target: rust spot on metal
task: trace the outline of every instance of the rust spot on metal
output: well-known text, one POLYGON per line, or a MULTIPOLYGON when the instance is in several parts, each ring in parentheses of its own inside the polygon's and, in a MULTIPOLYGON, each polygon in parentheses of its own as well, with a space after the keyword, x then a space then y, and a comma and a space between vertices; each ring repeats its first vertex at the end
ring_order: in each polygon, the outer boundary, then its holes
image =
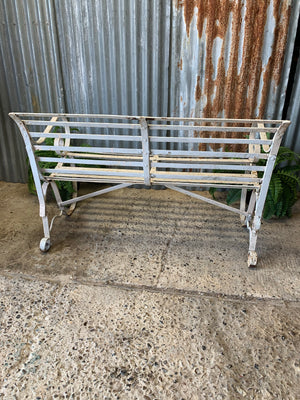
POLYGON ((200 81, 200 77, 198 74, 197 79, 197 81, 195 93, 195 100, 198 101, 201 99, 201 90, 200 81))
POLYGON ((183 62, 182 58, 181 58, 177 65, 178 65, 178 67, 181 71, 183 68, 183 62))

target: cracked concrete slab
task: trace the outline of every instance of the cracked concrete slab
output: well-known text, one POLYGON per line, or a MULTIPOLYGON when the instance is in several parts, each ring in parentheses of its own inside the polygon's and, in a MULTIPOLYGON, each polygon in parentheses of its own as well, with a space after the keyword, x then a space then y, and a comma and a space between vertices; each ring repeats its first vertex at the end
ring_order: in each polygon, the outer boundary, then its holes
MULTIPOLYGON (((1 228, 0 234, 1 346, 0 399, 46 399, 50 398, 97 399, 298 399, 300 380, 299 339, 299 228, 300 209, 298 201, 292 219, 264 222, 258 241, 259 269, 248 271, 247 262, 248 233, 240 225, 238 216, 168 190, 163 191, 127 189, 83 202, 70 218, 63 217, 55 221, 52 236, 53 246, 48 254, 43 254, 37 249, 42 233, 37 200, 27 192, 26 185, 0 182, 1 208, 0 212, 1 228)), ((55 206, 50 204, 49 210, 54 216, 55 206)))

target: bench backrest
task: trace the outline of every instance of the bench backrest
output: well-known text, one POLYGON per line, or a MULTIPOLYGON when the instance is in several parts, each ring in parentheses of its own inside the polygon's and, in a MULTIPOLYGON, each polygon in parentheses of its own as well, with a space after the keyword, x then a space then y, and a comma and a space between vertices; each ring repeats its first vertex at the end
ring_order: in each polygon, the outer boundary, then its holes
POLYGON ((41 179, 55 179, 59 180, 129 182, 149 184, 175 183, 181 185, 224 187, 259 188, 265 176, 270 177, 282 137, 289 123, 289 121, 198 118, 161 118, 119 115, 10 113, 20 129, 28 152, 32 168, 37 168, 41 179))

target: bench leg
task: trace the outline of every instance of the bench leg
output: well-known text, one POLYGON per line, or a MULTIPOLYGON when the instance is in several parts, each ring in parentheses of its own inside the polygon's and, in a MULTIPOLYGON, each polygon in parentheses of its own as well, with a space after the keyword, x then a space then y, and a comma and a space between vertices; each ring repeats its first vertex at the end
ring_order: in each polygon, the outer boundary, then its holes
MULTIPOLYGON (((241 209, 239 210, 244 212, 246 209, 246 205, 247 189, 243 188, 241 192, 240 208, 241 209)), ((246 216, 244 215, 240 215, 241 222, 242 226, 246 226, 246 216)))
MULTIPOLYGON (((43 252, 47 252, 50 248, 51 244, 50 239, 50 234, 54 221, 57 216, 61 216, 64 210, 64 207, 59 206, 61 213, 53 217, 50 226, 49 225, 48 217, 46 213, 46 198, 47 190, 49 186, 49 182, 44 182, 40 189, 42 190, 37 190, 38 193, 38 197, 40 205, 40 215, 42 219, 44 233, 44 237, 40 240, 40 250, 43 252)), ((61 197, 55 182, 50 182, 58 205, 61 201, 61 197)))
POLYGON ((257 264, 257 254, 255 250, 256 249, 257 237, 257 231, 254 229, 250 229, 249 236, 249 242, 248 261, 248 267, 255 267, 257 264))
POLYGON ((42 186, 41 185, 41 190, 37 190, 39 202, 40 204, 40 216, 42 219, 44 233, 44 237, 41 239, 40 244, 40 250, 43 252, 47 252, 49 249, 51 245, 50 240, 50 230, 48 218, 46 214, 46 204, 45 200, 47 191, 49 184, 49 182, 44 182, 42 186))
POLYGON ((261 216, 257 215, 255 215, 253 221, 251 221, 249 225, 248 223, 249 235, 249 241, 248 262, 248 267, 255 267, 257 264, 257 255, 256 250, 257 238, 257 234, 260 228, 261 224, 261 216))

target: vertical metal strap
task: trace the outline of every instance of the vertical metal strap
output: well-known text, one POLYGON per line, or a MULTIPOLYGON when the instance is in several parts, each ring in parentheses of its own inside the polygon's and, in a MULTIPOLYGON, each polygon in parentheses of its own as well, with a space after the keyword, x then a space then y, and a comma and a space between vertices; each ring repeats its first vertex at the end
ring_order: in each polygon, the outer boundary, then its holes
POLYGON ((148 126, 147 122, 145 118, 140 118, 141 132, 142 138, 143 158, 143 163, 144 179, 145 185, 149 186, 150 184, 150 150, 149 141, 148 126))

